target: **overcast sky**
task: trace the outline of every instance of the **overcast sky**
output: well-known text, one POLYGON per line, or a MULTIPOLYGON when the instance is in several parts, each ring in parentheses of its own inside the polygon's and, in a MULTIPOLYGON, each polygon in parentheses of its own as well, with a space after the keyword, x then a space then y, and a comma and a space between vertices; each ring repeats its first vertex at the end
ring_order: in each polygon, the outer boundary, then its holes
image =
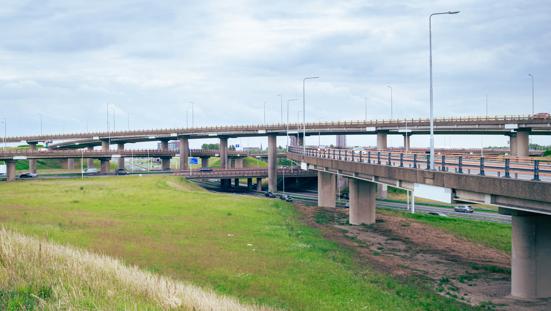
MULTIPOLYGON (((364 119, 364 101, 368 100, 368 118, 390 118, 390 97, 388 85, 393 87, 394 117, 428 117, 428 16, 431 12, 461 10, 461 14, 436 16, 433 20, 433 41, 436 116, 484 115, 484 102, 487 94, 490 114, 526 114, 531 112, 531 85, 528 73, 533 73, 536 81, 536 111, 551 111, 551 1, 532 1, 247 1, 78 1, 70 0, 46 1, 3 0, 0 10, 0 118, 7 118, 8 135, 39 133, 41 113, 44 132, 62 132, 106 129, 106 104, 111 106, 117 129, 138 128, 186 127, 186 113, 195 102, 195 125, 262 123, 264 102, 267 106, 267 122, 281 121, 279 93, 285 100, 298 97, 299 101, 291 102, 291 121, 297 120, 302 91, 302 78, 311 75, 321 76, 319 80, 309 82, 307 88, 307 119, 311 121, 364 119)), ((436 141, 439 146, 481 145, 481 138, 457 137, 441 137, 436 141)), ((506 137, 486 138, 489 144, 506 144, 506 137)), ((414 137, 413 145, 426 145, 425 137, 414 137)), ((534 142, 551 144, 551 138, 537 137, 534 142)), ((396 145, 402 140, 398 136, 390 141, 396 145)), ((363 138, 348 139, 361 145, 363 138)), ((367 138, 365 144, 374 143, 374 139, 367 138)))

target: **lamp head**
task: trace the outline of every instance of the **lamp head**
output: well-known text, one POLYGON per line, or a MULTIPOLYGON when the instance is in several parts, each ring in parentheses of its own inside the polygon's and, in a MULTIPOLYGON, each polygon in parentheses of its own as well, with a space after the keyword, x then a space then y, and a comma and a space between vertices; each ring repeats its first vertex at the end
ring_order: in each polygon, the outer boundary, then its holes
POLYGON ((456 14, 460 13, 460 11, 448 11, 448 14, 456 14))

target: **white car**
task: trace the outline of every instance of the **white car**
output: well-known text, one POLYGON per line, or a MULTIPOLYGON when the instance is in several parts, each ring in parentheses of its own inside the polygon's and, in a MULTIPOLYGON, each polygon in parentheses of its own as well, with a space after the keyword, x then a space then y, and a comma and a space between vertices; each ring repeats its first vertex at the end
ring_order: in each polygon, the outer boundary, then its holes
POLYGON ((99 173, 99 171, 95 168, 88 168, 84 170, 83 169, 82 173, 88 175, 95 175, 99 173))

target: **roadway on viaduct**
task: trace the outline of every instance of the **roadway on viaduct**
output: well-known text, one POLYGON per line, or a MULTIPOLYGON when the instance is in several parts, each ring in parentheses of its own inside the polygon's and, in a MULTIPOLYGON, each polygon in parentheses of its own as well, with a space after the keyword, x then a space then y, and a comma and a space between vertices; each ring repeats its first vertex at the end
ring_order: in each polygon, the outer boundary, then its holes
POLYGON ((504 174, 497 176, 487 176, 482 165, 479 171, 468 172, 464 169, 462 161, 454 162, 456 170, 449 171, 447 162, 441 160, 436 170, 427 170, 426 162, 410 166, 404 164, 404 154, 400 155, 398 161, 393 160, 392 154, 383 156, 379 153, 373 158, 366 154, 356 154, 350 150, 343 155, 343 151, 314 148, 293 148, 288 151, 288 158, 306 165, 308 169, 318 171, 318 206, 335 207, 336 181, 338 175, 348 177, 350 202, 349 222, 354 225, 375 223, 377 184, 385 184, 413 191, 417 185, 428 185, 450 190, 450 195, 454 200, 482 202, 499 206, 501 213, 512 215, 512 296, 523 298, 551 298, 551 233, 551 182, 541 180, 538 175, 537 166, 529 174, 534 176, 533 180, 514 178, 505 174, 508 164, 503 165, 504 174))

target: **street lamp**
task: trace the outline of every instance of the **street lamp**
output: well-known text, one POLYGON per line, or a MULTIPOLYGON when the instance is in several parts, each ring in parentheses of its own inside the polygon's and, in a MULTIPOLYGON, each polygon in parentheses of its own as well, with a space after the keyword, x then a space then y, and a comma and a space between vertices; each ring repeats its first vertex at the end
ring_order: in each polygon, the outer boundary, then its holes
POLYGON ((367 107, 368 109, 367 105, 368 107, 367 102, 367 97, 364 97, 365 114, 364 119, 366 123, 367 121, 368 110, 367 107))
POLYGON ((434 158, 435 154, 434 149, 434 126, 433 103, 433 86, 432 53, 432 17, 436 15, 453 14, 457 14, 461 11, 448 11, 446 12, 433 13, 429 15, 429 53, 430 87, 430 169, 434 171, 434 158))
POLYGON ((393 91, 392 86, 388 85, 387 86, 390 90, 390 103, 391 115, 391 119, 393 119, 393 91))
POLYGON ((305 95, 305 90, 306 80, 317 79, 319 79, 319 77, 314 76, 312 77, 305 77, 303 80, 303 108, 302 112, 303 116, 303 151, 305 155, 306 151, 305 153, 306 145, 306 137, 305 132, 306 128, 305 117, 305 102, 306 104, 305 95))
POLYGON ((7 127, 7 122, 5 117, 3 121, 2 121, 4 125, 4 129, 3 146, 3 152, 5 152, 6 146, 7 127))
POLYGON ((281 123, 285 122, 284 121, 283 112, 283 99, 282 94, 280 94, 276 95, 280 97, 280 105, 281 119, 281 123))
POLYGON ((189 101, 190 104, 191 102, 191 126, 193 129, 194 125, 194 103, 193 101, 189 101))
POLYGON ((529 73, 528 76, 530 76, 531 80, 532 96, 532 114, 536 113, 535 112, 534 97, 534 78, 533 74, 529 73))

